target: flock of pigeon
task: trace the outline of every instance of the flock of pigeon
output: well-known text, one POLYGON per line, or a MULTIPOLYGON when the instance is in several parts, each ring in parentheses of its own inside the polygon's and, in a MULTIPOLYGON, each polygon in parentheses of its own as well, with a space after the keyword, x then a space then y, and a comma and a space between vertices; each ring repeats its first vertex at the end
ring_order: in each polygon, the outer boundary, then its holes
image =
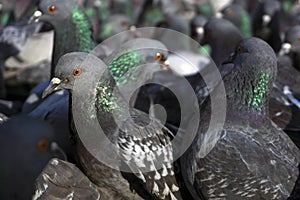
POLYGON ((300 3, 296 0, 233 0, 229 1, 199 0, 128 0, 18 0, 12 1, 0 1, 0 156, 0 199, 129 199, 168 199, 172 200, 189 199, 267 199, 300 199, 300 75, 300 3), (43 70, 38 74, 35 68, 19 74, 22 84, 11 85, 7 80, 10 72, 6 65, 7 59, 12 57, 22 64, 19 54, 35 34, 52 31, 54 36, 51 63, 41 63, 43 70), (31 72, 35 84, 26 83, 31 72))

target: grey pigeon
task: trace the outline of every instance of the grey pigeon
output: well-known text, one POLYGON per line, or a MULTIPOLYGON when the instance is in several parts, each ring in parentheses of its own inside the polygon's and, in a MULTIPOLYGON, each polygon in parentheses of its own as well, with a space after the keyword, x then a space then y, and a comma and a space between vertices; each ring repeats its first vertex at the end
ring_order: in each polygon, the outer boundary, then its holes
MULTIPOLYGON (((276 57, 274 52, 268 44, 260 39, 256 38, 249 38, 241 41, 236 48, 235 52, 228 61, 233 63, 234 67, 233 71, 223 78, 226 94, 227 107, 226 108, 226 116, 224 125, 220 124, 214 124, 208 129, 210 117, 210 100, 208 99, 205 106, 201 110, 200 128, 194 142, 186 153, 181 159, 184 176, 191 191, 193 191, 196 197, 201 195, 205 199, 215 198, 238 199, 248 198, 253 199, 286 199, 292 191, 298 175, 299 171, 297 167, 300 161, 300 151, 288 136, 271 121, 268 116, 268 103, 273 83, 276 77, 277 70, 276 57)), ((217 97, 221 93, 216 93, 217 97)))
MULTIPOLYGON (((54 35, 54 49, 53 47, 50 77, 53 77, 55 69, 56 64, 60 56, 64 55, 66 53, 74 51, 79 51, 90 52, 95 46, 92 36, 92 28, 90 23, 84 11, 84 9, 77 1, 73 0, 62 1, 48 0, 42 0, 39 4, 40 11, 36 12, 35 13, 32 17, 31 21, 38 21, 51 24, 53 26, 55 34, 54 35), (37 12, 38 14, 35 16, 37 12)), ((28 98, 25 102, 22 109, 24 113, 28 113, 38 106, 39 104, 43 104, 39 106, 47 107, 45 103, 41 103, 42 99, 40 95, 45 88, 48 83, 42 83, 35 87, 28 98), (32 101, 33 97, 36 100, 32 101)), ((66 113, 60 112, 64 117, 68 117, 66 113)), ((46 113, 41 113, 42 115, 46 115, 46 113)), ((60 106, 66 106, 65 104, 60 106)), ((49 109, 48 112, 52 112, 49 109)))
POLYGON ((104 194, 99 192, 96 185, 91 182, 74 164, 55 158, 49 161, 47 165, 43 170, 36 180, 35 187, 35 191, 32 200, 65 199, 73 199, 71 198, 80 199, 110 199, 104 194))
MULTIPOLYGON (((104 132, 107 136, 117 147, 118 154, 125 159, 123 164, 133 170, 139 170, 129 179, 134 181, 130 181, 131 185, 136 192, 144 198, 149 198, 151 196, 158 199, 182 199, 176 181, 174 174, 172 155, 172 146, 168 146, 162 153, 163 148, 170 140, 172 133, 154 118, 149 118, 146 114, 135 109, 131 109, 131 116, 135 123, 132 124, 127 117, 123 118, 119 128, 113 116, 113 112, 118 112, 122 117, 128 105, 122 100, 122 96, 117 90, 117 96, 111 96, 116 83, 106 68, 97 84, 95 106, 97 119, 104 132), (162 161, 162 169, 156 169, 157 162, 162 161), (142 172, 141 170, 149 166, 152 172, 142 172), (154 160, 146 157, 153 156, 154 160), (139 153, 141 157, 135 154, 139 153)), ((75 128, 73 118, 70 126, 74 132, 74 138, 79 159, 83 169, 87 176, 97 185, 103 189, 110 188, 110 195, 115 198, 132 199, 136 196, 130 190, 128 182, 122 176, 120 172, 107 166, 95 159, 83 145, 75 128)), ((51 83, 45 91, 44 96, 50 95, 53 91, 61 89, 68 89, 72 94, 76 88, 72 88, 78 79, 83 85, 86 78, 96 73, 105 66, 103 62, 93 55, 89 55, 85 53, 75 53, 65 54, 60 60, 56 68, 56 77, 52 79, 51 83)), ((123 54, 123 56, 117 57, 108 67, 108 69, 128 57, 128 54, 123 54)), ((111 154, 113 159, 117 155, 111 154)), ((120 66, 119 70, 125 70, 120 66)), ((119 82, 121 85, 125 83, 119 82)), ((80 104, 77 108, 80 109, 80 104)))
POLYGON ((90 52, 95 45, 92 38, 92 30, 91 25, 83 9, 76 0, 57 1, 55 0, 42 0, 39 5, 39 8, 42 13, 42 15, 38 17, 38 21, 50 23, 54 28, 55 33, 53 54, 52 57, 52 63, 51 78, 54 74, 54 68, 59 58, 66 53, 74 51, 79 51, 90 52))

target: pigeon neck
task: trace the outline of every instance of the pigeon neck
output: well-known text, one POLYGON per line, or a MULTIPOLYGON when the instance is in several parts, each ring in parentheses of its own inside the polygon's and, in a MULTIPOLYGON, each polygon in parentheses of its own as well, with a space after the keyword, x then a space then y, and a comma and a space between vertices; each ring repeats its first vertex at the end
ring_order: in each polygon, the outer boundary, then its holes
POLYGON ((116 83, 114 79, 108 70, 106 70, 99 81, 97 86, 96 105, 99 113, 100 112, 101 117, 100 115, 101 120, 105 123, 105 121, 110 122, 114 119, 113 115, 117 115, 119 116, 123 114, 126 110, 126 105, 122 95, 116 86, 116 83))
MULTIPOLYGON (((255 75, 256 79, 249 80, 249 77, 244 77, 242 73, 237 70, 235 70, 224 80, 226 91, 228 104, 227 109, 229 113, 231 112, 236 114, 238 113, 242 116, 248 117, 255 115, 268 116, 268 102, 269 96, 271 89, 271 83, 270 85, 271 78, 270 74, 265 72, 261 71, 255 75), (228 82, 231 84, 225 84, 228 82)), ((244 76, 252 76, 250 74, 244 76)))
POLYGON ((71 18, 68 22, 67 20, 61 25, 55 28, 55 38, 53 54, 53 59, 51 71, 51 77, 54 77, 55 67, 60 57, 66 53, 74 51, 89 52, 93 49, 95 45, 92 38, 92 31, 91 26, 86 16, 80 9, 77 8, 72 11, 71 18))
POLYGON ((92 30, 91 25, 87 18, 87 17, 82 11, 78 9, 74 9, 72 13, 72 17, 71 22, 72 20, 72 24, 75 28, 75 35, 76 41, 79 46, 79 50, 85 52, 90 52, 95 45, 94 44, 92 37, 92 30))
POLYGON ((251 27, 250 17, 248 16, 246 12, 243 12, 241 15, 241 24, 240 28, 242 35, 246 38, 251 37, 252 34, 251 27))
POLYGON ((131 72, 138 67, 141 62, 139 53, 134 51, 129 51, 122 54, 118 57, 113 60, 109 65, 108 68, 115 81, 117 86, 124 85, 129 81, 134 81, 135 77, 131 72))

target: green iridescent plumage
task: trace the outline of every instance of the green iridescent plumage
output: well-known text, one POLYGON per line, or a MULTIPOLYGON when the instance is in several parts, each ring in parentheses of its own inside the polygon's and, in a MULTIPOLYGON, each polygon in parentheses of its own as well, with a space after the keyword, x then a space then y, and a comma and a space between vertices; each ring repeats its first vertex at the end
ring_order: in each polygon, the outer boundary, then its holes
POLYGON ((241 16, 241 26, 239 28, 242 34, 245 38, 251 37, 252 36, 251 23, 249 16, 248 17, 247 13, 242 13, 241 16))
POLYGON ((72 13, 72 22, 75 26, 76 30, 75 35, 76 33, 77 42, 79 46, 79 50, 86 52, 90 52, 94 46, 94 43, 91 38, 92 32, 89 22, 84 13, 77 9, 74 9, 72 13))
POLYGON ((288 1, 283 1, 282 4, 283 11, 288 12, 290 11, 292 7, 292 3, 288 1))
POLYGON ((145 26, 149 26, 154 25, 158 22, 163 20, 164 18, 162 11, 160 8, 154 8, 148 11, 147 12, 145 16, 145 26))
POLYGON ((129 79, 131 80, 135 80, 135 77, 129 72, 135 70, 138 66, 140 62, 140 60, 139 53, 135 51, 127 51, 129 52, 123 54, 119 57, 115 59, 111 62, 108 67, 117 84, 117 86, 125 84, 129 79))
POLYGON ((122 54, 116 58, 108 65, 108 69, 113 79, 114 79, 113 84, 111 79, 102 79, 99 83, 97 89, 98 94, 96 102, 97 101, 99 105, 99 109, 105 112, 110 112, 113 110, 120 110, 125 107, 119 100, 118 102, 118 97, 114 96, 112 91, 113 91, 115 85, 118 86, 126 84, 130 80, 135 80, 136 77, 130 72, 134 70, 139 66, 140 62, 140 56, 138 52, 128 50, 127 52, 122 54))
POLYGON ((254 87, 252 91, 252 98, 249 99, 249 104, 259 110, 264 106, 264 100, 265 100, 267 95, 270 91, 269 85, 270 81, 270 75, 271 74, 262 72, 257 80, 257 82, 254 87))
POLYGON ((204 15, 205 16, 209 17, 213 15, 213 10, 212 6, 208 3, 204 3, 206 4, 202 4, 198 6, 198 11, 199 13, 204 15))
POLYGON ((120 110, 120 106, 117 103, 117 97, 113 95, 113 90, 114 86, 109 85, 109 82, 100 81, 97 86, 96 103, 97 109, 101 111, 99 112, 104 112, 108 113, 112 111, 113 110, 120 110))

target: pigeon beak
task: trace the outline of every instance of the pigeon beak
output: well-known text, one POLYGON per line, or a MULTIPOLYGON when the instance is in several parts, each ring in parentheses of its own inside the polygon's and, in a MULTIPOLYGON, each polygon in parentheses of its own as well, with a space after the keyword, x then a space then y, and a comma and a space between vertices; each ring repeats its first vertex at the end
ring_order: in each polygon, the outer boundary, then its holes
POLYGON ((170 61, 166 60, 162 62, 163 66, 168 67, 169 66, 169 62, 170 61))
POLYGON ((199 38, 201 38, 202 39, 204 35, 204 30, 205 32, 204 27, 199 26, 199 27, 196 28, 196 31, 199 36, 199 38))
POLYGON ((215 16, 215 17, 221 19, 219 18, 223 18, 223 14, 221 12, 217 12, 215 16))
POLYGON ((28 21, 28 24, 30 24, 34 23, 39 22, 41 15, 42 17, 42 12, 38 10, 36 11, 35 11, 33 15, 32 15, 28 21))
POLYGON ((223 62, 222 64, 225 65, 225 64, 229 64, 233 63, 236 57, 236 54, 235 53, 231 53, 229 57, 224 61, 223 62))
POLYGON ((45 98, 54 92, 62 88, 59 87, 62 82, 62 80, 58 78, 54 77, 50 82, 49 86, 45 89, 42 95, 43 100, 45 98))
POLYGON ((267 14, 266 14, 264 15, 263 15, 262 19, 263 23, 263 26, 267 26, 270 22, 271 20, 271 16, 267 14))
POLYGON ((281 55, 289 54, 291 50, 292 46, 290 43, 283 43, 280 51, 279 54, 279 55, 283 56, 281 55))

